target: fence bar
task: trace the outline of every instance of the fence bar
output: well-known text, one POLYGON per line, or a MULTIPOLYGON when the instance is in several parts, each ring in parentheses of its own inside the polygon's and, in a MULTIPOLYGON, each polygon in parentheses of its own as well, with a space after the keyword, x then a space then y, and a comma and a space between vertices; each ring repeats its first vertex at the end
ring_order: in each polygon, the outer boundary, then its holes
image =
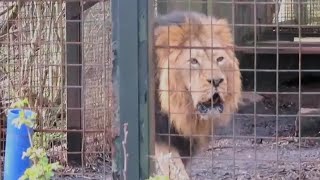
MULTIPOLYGON (((66 45, 66 60, 67 68, 66 66, 67 88, 67 129, 82 129, 81 118, 81 82, 82 66, 70 66, 70 64, 82 65, 81 46, 81 28, 81 6, 80 2, 66 2, 66 42, 68 42, 66 45), (80 86, 77 88, 72 88, 68 86, 80 86), (80 108, 78 109, 71 109, 72 108, 80 108), (71 19, 72 21, 67 22, 71 19)), ((74 163, 81 164, 82 162, 81 154, 75 154, 71 152, 82 152, 82 132, 67 132, 67 146, 69 154, 68 155, 68 162, 72 162, 74 163)))
POLYGON ((153 75, 152 50, 152 33, 153 35, 152 27, 154 14, 154 10, 153 1, 147 0, 140 0, 139 3, 139 47, 139 67, 139 108, 140 142, 140 175, 143 180, 148 178, 153 166, 149 162, 149 155, 153 155, 154 139, 154 102, 154 98, 153 94, 154 90, 153 81, 153 75))
MULTIPOLYGON (((112 61, 113 66, 112 71, 112 83, 113 87, 114 99, 115 110, 113 122, 113 129, 119 129, 120 125, 119 108, 119 79, 120 81, 119 75, 119 71, 118 56, 117 58, 118 52, 118 43, 119 45, 118 38, 118 32, 119 16, 118 11, 119 1, 117 0, 113 0, 111 1, 112 9, 112 45, 113 57, 112 61)), ((120 153, 122 149, 121 148, 121 140, 118 134, 116 135, 114 142, 113 147, 115 150, 113 151, 112 160, 112 176, 114 180, 118 180, 120 177, 121 170, 123 166, 122 154, 120 153)), ((114 132, 117 133, 119 132, 114 132)))

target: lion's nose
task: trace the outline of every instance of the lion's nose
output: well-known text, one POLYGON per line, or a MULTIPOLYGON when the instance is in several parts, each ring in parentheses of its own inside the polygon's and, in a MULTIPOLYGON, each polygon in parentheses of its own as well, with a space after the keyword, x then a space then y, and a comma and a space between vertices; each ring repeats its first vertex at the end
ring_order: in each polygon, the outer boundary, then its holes
POLYGON ((215 87, 217 87, 225 80, 222 78, 217 78, 215 79, 208 79, 207 81, 215 87))

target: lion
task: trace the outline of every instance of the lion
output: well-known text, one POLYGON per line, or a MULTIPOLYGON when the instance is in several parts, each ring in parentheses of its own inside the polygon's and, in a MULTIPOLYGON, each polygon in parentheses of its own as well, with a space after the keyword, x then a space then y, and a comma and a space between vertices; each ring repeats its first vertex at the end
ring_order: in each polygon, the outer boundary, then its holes
POLYGON ((237 111, 240 102, 242 86, 238 60, 233 50, 234 43, 231 31, 228 25, 228 21, 224 19, 218 19, 196 12, 184 12, 180 11, 161 16, 156 19, 154 29, 154 49, 155 85, 156 90, 155 95, 156 112, 155 119, 156 134, 155 143, 155 157, 159 162, 163 154, 171 153, 172 161, 166 161, 159 164, 161 172, 173 179, 190 179, 186 169, 189 159, 193 156, 209 143, 215 128, 219 126, 227 125, 230 121, 232 114, 237 111), (178 167, 178 173, 174 173, 174 167, 178 167))

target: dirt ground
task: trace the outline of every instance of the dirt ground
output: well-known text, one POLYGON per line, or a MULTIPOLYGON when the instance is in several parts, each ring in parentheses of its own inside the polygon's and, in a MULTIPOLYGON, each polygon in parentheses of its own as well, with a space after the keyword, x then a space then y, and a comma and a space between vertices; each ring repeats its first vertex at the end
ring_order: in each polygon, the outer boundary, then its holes
POLYGON ((213 148, 197 156, 192 162, 190 166, 192 178, 196 180, 223 179, 223 180, 232 179, 242 180, 259 179, 300 179, 305 179, 316 180, 320 179, 320 163, 319 146, 311 146, 307 147, 303 145, 299 151, 299 143, 295 143, 287 140, 280 142, 277 149, 275 141, 266 141, 261 144, 254 146, 251 139, 243 139, 234 141, 231 139, 221 139, 213 141, 212 145, 213 148), (232 160, 234 156, 236 160, 232 160))
MULTIPOLYGON (((198 180, 220 179, 224 180, 233 179, 241 180, 260 179, 295 179, 320 180, 320 161, 319 140, 304 139, 299 142, 298 138, 294 137, 295 131, 295 121, 296 117, 277 117, 270 114, 274 114, 276 105, 276 98, 268 96, 262 97, 256 101, 256 112, 260 112, 260 114, 268 114, 272 116, 266 116, 260 115, 255 117, 248 115, 253 109, 253 102, 250 102, 251 97, 246 105, 241 107, 239 114, 235 116, 234 121, 229 127, 223 128, 219 128, 216 133, 218 137, 213 140, 209 148, 204 152, 196 156, 191 162, 188 167, 193 179, 198 180), (276 134, 278 134, 278 140, 276 140, 276 134), (255 132, 257 138, 255 139, 255 132)), ((288 96, 279 101, 279 114, 297 114, 298 110, 298 104, 294 98, 288 96)))
MULTIPOLYGON (((307 180, 320 180, 320 140, 310 139, 302 139, 299 143, 299 139, 295 135, 295 126, 296 116, 298 111, 299 103, 298 98, 294 95, 278 96, 278 113, 283 115, 286 114, 291 116, 276 117, 276 96, 268 95, 264 95, 253 97, 252 93, 246 93, 244 101, 246 104, 242 105, 230 126, 223 128, 218 128, 215 137, 212 141, 208 149, 197 155, 193 158, 187 168, 193 180, 227 180, 231 179, 244 180, 258 179, 271 180, 283 179, 288 180, 300 179, 307 180), (256 101, 256 116, 254 119, 254 101, 256 101)), ((102 177, 94 173, 86 176, 55 178, 58 179, 80 179, 112 179, 110 175, 102 177)), ((320 98, 316 96, 312 96, 312 98, 305 102, 304 107, 314 108, 319 107, 320 98)), ((102 171, 108 173, 111 167, 105 169, 97 168, 98 174, 103 174, 102 171)), ((70 170, 75 171, 75 169, 70 170)))
MULTIPOLYGON (((320 140, 312 139, 300 139, 295 136, 295 123, 299 109, 299 99, 297 95, 291 94, 279 94, 277 99, 276 95, 264 94, 260 94, 254 97, 252 93, 245 93, 244 105, 242 105, 230 126, 223 128, 218 128, 216 132, 215 137, 208 148, 193 158, 187 168, 193 180, 227 180, 231 179, 242 180, 260 179, 267 180, 276 180, 280 179, 291 180, 299 179, 304 180, 320 180, 320 140), (276 113, 283 115, 277 117, 276 113), (256 108, 254 108, 254 102, 256 102, 256 108), (278 112, 275 108, 279 106, 278 112)), ((93 179, 97 180, 104 179, 112 179, 110 173, 111 167, 104 169, 98 167, 103 167, 103 163, 99 166, 90 168, 95 170, 92 175, 57 178, 55 179, 73 179, 93 179), (110 174, 103 177, 96 174, 105 174, 110 174)), ((301 107, 312 108, 320 108, 320 95, 314 95, 310 96, 301 96, 301 107)), ((291 93, 298 90, 292 88, 287 90, 291 93)), ((76 173, 81 171, 80 167, 78 172, 76 169, 69 169, 76 173)), ((320 92, 320 88, 316 90, 312 90, 320 92)))

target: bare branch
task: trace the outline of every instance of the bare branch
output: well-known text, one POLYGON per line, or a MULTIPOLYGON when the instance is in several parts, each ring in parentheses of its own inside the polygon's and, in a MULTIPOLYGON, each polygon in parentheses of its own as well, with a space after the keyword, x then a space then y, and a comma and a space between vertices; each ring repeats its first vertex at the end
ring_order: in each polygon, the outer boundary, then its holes
POLYGON ((0 11, 0 16, 4 15, 5 14, 9 11, 13 9, 14 5, 13 5, 9 7, 8 8, 1 12, 0 11))
POLYGON ((7 30, 11 28, 14 23, 14 21, 13 20, 17 18, 19 12, 24 3, 22 2, 24 1, 19 1, 17 4, 13 5, 12 10, 10 14, 7 19, 8 19, 2 26, 0 32, 0 37, 1 37, 0 41, 2 41, 4 36, 7 32, 7 30))

